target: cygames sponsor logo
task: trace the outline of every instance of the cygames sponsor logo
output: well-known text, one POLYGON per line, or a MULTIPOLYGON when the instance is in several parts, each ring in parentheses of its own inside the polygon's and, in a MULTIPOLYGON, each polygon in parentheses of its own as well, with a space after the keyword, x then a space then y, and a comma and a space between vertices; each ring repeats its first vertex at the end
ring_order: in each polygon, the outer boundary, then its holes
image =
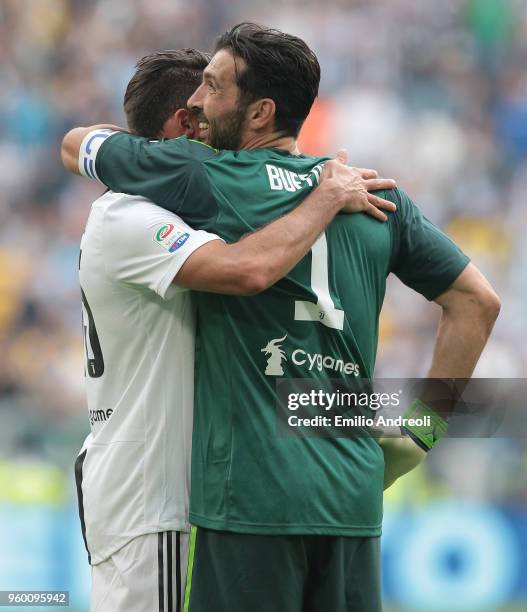
POLYGON ((330 373, 334 372, 359 377, 359 365, 353 362, 347 362, 342 359, 331 356, 318 353, 311 353, 300 348, 294 348, 290 353, 290 357, 281 344, 286 340, 287 334, 282 337, 271 340, 261 350, 268 358, 265 374, 272 376, 284 376, 283 362, 290 361, 297 366, 301 366, 310 372, 314 370, 320 372, 326 371, 330 373))

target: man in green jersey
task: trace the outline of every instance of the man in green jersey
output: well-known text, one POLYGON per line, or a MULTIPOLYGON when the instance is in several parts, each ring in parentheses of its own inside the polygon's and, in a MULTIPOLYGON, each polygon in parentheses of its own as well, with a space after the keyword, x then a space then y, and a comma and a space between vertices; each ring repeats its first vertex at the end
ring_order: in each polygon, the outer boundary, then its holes
MULTIPOLYGON (((383 193, 399 207, 384 225, 365 216, 337 217, 315 243, 310 253, 283 279, 264 293, 246 298, 196 292, 201 341, 197 375, 190 518, 196 526, 185 606, 192 611, 251 611, 302 612, 321 610, 375 612, 380 609, 379 552, 384 472, 384 454, 375 439, 277 437, 275 427, 276 378, 372 378, 374 369, 379 317, 388 273, 393 272, 406 284, 443 308, 430 377, 470 377, 496 317, 500 302, 486 280, 451 241, 432 225, 402 190, 383 193)), ((146 196, 199 228, 212 229, 230 243, 293 207, 316 185, 324 159, 299 155, 295 139, 318 91, 319 69, 315 56, 299 38, 245 23, 221 37, 201 85, 188 103, 201 113, 212 145, 240 149, 220 152, 184 138, 158 143, 121 133, 109 134, 91 160, 98 177, 112 189, 146 196)), ((77 165, 80 145, 90 128, 71 131, 64 143, 64 157, 72 170, 77 165)))
MULTIPOLYGON (((360 178, 376 172, 350 168, 333 159, 325 164, 320 186, 292 211, 231 245, 212 234, 191 228, 178 217, 142 197, 107 191, 93 203, 80 246, 79 279, 81 284, 86 371, 85 383, 91 430, 76 461, 75 469, 81 526, 92 569, 91 605, 93 610, 140 612, 155 609, 182 609, 190 536, 188 521, 194 381, 195 320, 191 294, 180 287, 179 271, 184 264, 188 287, 201 282, 207 289, 238 295, 254 295, 283 277, 308 251, 316 239, 344 204, 348 212, 368 211, 371 207, 363 188, 393 188, 393 181, 360 178)), ((141 59, 127 89, 123 103, 129 128, 136 134, 151 138, 193 136, 200 128, 185 106, 190 95, 194 92, 210 59, 197 50, 185 49, 155 53, 141 59)), ((84 146, 92 152, 100 140, 97 131, 84 146)), ((394 203, 385 202, 391 211, 394 203)))

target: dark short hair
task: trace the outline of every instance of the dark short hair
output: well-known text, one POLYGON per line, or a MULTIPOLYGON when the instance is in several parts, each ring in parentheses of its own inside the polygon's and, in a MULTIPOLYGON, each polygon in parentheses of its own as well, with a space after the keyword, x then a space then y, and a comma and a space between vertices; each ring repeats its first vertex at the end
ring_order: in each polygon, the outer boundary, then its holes
POLYGON ((239 57, 245 61, 247 68, 236 75, 238 88, 240 88, 242 101, 247 103, 263 98, 272 98, 276 106, 275 129, 283 134, 296 137, 309 112, 318 92, 320 77, 320 66, 316 56, 303 40, 275 29, 267 28, 254 23, 244 22, 235 26, 218 39, 215 50, 217 52, 223 49, 229 50, 235 58, 239 57))
POLYGON ((160 51, 143 57, 136 65, 136 70, 127 87, 124 98, 124 109, 129 129, 134 133, 146 137, 153 138, 157 137, 167 119, 180 108, 186 108, 187 100, 201 83, 203 70, 210 61, 210 54, 193 49, 186 49, 160 51))

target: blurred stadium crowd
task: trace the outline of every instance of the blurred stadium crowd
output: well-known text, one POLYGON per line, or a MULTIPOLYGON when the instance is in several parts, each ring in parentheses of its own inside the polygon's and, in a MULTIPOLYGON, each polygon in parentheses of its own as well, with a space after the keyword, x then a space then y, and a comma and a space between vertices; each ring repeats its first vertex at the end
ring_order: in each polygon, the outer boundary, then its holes
MULTIPOLYGON (((83 388, 83 368, 77 264, 80 238, 91 201, 103 192, 100 186, 67 175, 59 161, 61 136, 72 126, 104 122, 123 124, 122 97, 137 58, 154 50, 189 46, 210 49, 216 36, 235 22, 252 19, 305 37, 319 56, 323 72, 321 95, 301 138, 305 152, 327 153, 346 146, 352 164, 377 168, 383 175, 394 177, 434 222, 445 228, 492 280, 503 301, 503 310, 492 340, 478 370, 479 377, 525 377, 527 359, 526 274, 524 264, 527 254, 522 210, 527 177, 527 4, 521 0, 334 0, 192 0, 0 0, 0 466, 0 501, 31 496, 18 479, 3 475, 3 466, 19 457, 50 466, 42 498, 59 500, 69 486, 74 453, 88 427, 83 388)), ((433 482, 453 493, 527 502, 523 478, 527 469, 525 445, 504 441, 471 442, 479 462, 464 461, 462 449, 439 451, 426 468, 438 477, 433 482), (495 452, 503 453, 505 469, 491 460, 495 452)), ((394 281, 390 285, 382 322, 377 377, 422 376, 430 359, 438 310, 394 281)))

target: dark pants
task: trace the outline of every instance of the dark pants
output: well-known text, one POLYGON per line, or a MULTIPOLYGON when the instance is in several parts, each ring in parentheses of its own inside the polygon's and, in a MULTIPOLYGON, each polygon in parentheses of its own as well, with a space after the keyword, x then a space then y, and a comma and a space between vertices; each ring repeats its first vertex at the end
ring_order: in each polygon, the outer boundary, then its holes
POLYGON ((380 559, 380 538, 293 535, 287 536, 254 535, 215 531, 201 528, 193 528, 195 538, 190 551, 184 612, 381 612, 380 559))

